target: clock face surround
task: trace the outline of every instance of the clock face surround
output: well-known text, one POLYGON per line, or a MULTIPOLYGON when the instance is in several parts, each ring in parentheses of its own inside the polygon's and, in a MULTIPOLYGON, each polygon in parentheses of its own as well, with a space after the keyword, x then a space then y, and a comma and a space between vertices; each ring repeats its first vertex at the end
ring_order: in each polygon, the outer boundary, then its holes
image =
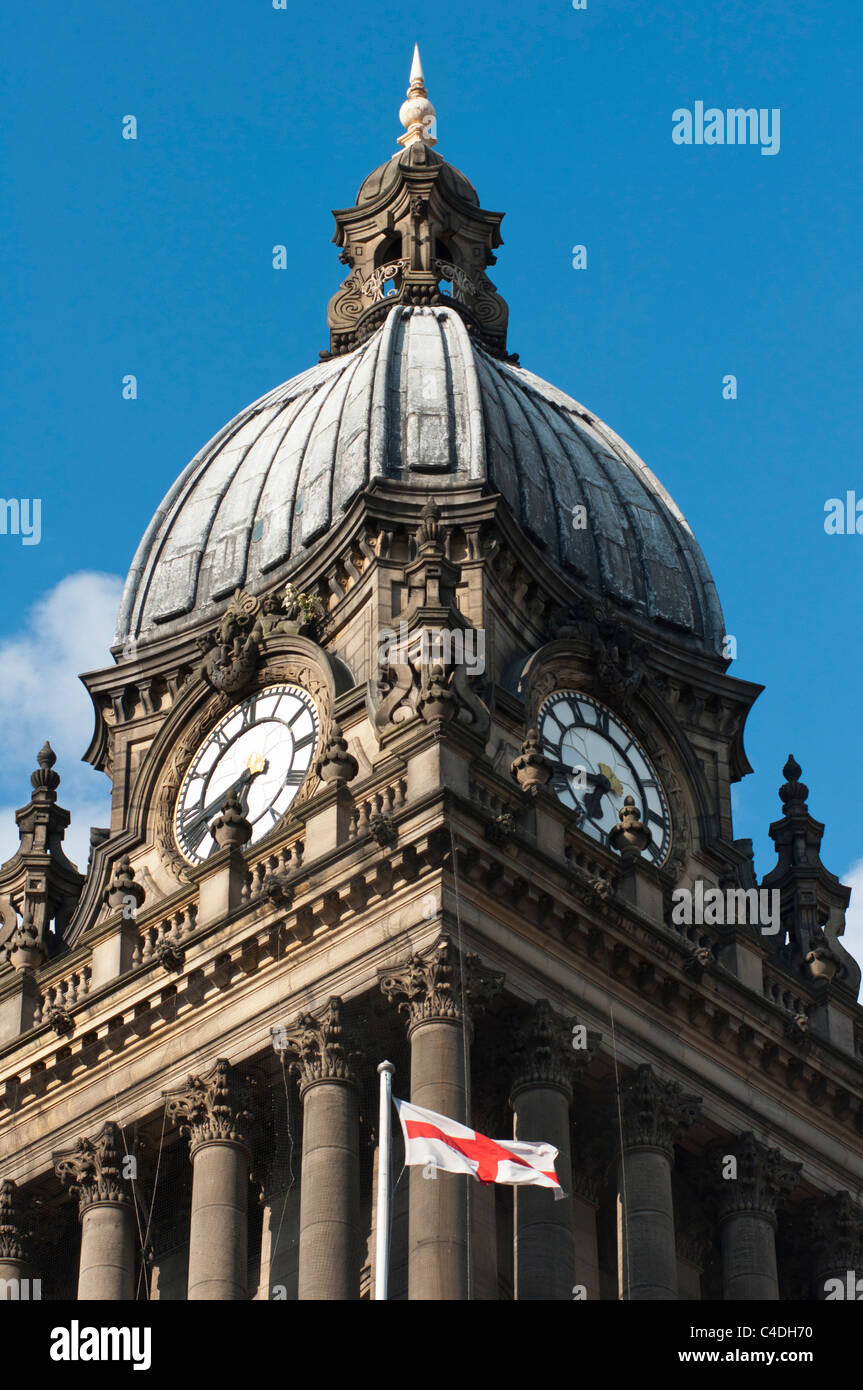
POLYGON ((671 836, 671 821, 667 802, 659 777, 637 739, 611 711, 593 698, 573 690, 559 690, 545 700, 536 719, 544 753, 555 769, 550 783, 560 800, 573 811, 580 829, 609 848, 608 832, 617 824, 625 796, 632 795, 642 821, 651 831, 652 840, 643 856, 658 867, 669 855, 671 836))
POLYGON ((285 814, 310 768, 319 739, 320 723, 316 705, 305 690, 289 683, 269 686, 249 696, 227 713, 204 739, 182 781, 174 814, 174 836, 183 855, 192 864, 201 864, 218 848, 208 828, 231 792, 236 792, 245 816, 252 826, 252 843, 268 833, 285 814))

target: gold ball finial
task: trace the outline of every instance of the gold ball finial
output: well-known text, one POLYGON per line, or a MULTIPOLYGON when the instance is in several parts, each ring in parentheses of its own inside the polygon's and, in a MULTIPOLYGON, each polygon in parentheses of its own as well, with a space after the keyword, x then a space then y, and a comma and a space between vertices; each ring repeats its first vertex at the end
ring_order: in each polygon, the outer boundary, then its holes
POLYGON ((407 98, 400 108, 399 118, 406 132, 398 138, 398 144, 404 148, 420 141, 430 146, 434 146, 437 142, 430 132, 430 128, 436 116, 435 108, 428 98, 418 45, 415 44, 407 98))

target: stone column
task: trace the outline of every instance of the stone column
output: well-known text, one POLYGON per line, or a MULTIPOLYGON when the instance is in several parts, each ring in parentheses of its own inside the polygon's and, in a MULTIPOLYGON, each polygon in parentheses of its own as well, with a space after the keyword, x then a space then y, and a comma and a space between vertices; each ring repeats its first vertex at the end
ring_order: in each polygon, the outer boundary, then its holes
POLYGON ((849 1282, 853 1281, 855 1302, 859 1297, 856 1291, 857 1281, 863 1279, 863 1207, 853 1200, 847 1190, 809 1202, 806 1213, 806 1245, 811 1254, 812 1292, 816 1300, 823 1301, 830 1295, 834 1298, 849 1298, 849 1282))
POLYGON ((79 1300, 109 1301, 133 1300, 135 1296, 135 1225, 130 1184, 123 1173, 125 1154, 121 1131, 115 1123, 108 1122, 94 1140, 80 1139, 72 1149, 55 1154, 53 1158, 57 1175, 78 1199, 81 1233, 78 1293, 79 1300))
POLYGON ((700 1097, 684 1093, 679 1084, 658 1078, 650 1065, 642 1065, 621 1082, 620 1095, 623 1129, 623 1155, 618 1166, 618 1264, 620 1297, 624 1300, 677 1300, 678 1284, 671 1174, 673 1159, 673 1145, 679 1133, 693 1123, 701 1103, 700 1097))
POLYGON ((30 1231, 29 1214, 16 1184, 10 1180, 3 1180, 0 1184, 0 1301, 20 1300, 31 1296, 30 1231))
POLYGON ((779 1296, 775 1245, 776 1211, 777 1204, 795 1188, 802 1165, 786 1161, 779 1150, 769 1148, 756 1140, 751 1131, 711 1146, 708 1157, 709 1180, 717 1199, 722 1250, 723 1296, 726 1301, 776 1301, 779 1296))
MULTIPOLYGON (((411 956, 402 968, 381 972, 380 987, 389 1000, 398 1000, 407 1017, 411 1054, 411 1102, 468 1125, 468 1096, 470 1017, 503 984, 503 976, 484 970, 476 956, 468 955, 462 961, 451 939, 443 938, 429 949, 411 956)), ((413 1167, 410 1176, 409 1257, 409 1299, 466 1301, 473 1293, 471 1273, 468 1266, 470 1208, 467 1184, 475 1181, 464 1175, 436 1171, 426 1176, 423 1168, 413 1167)))
POLYGON ((572 1163, 573 1185, 573 1215, 575 1250, 574 1299, 597 1301, 601 1299, 597 1221, 602 1195, 612 1168, 616 1147, 617 1111, 615 1098, 605 1093, 600 1096, 588 1094, 580 1087, 573 1102, 573 1126, 572 1163))
MULTIPOLYGON (((554 1168, 566 1198, 547 1188, 528 1186, 514 1188, 515 1213, 514 1236, 515 1272, 515 1296, 517 1300, 571 1301, 575 1282, 574 1257, 574 1215, 572 1201, 571 1117, 572 1075, 576 1054, 573 1044, 576 1025, 556 1016, 545 999, 537 1001, 514 1035, 514 1066, 510 1096, 514 1114, 514 1138, 527 1141, 547 1141, 559 1149, 554 1168)), ((583 1047, 578 1053, 582 1060, 590 1053, 583 1047)))
POLYGON ((299 1076, 303 1113, 303 1132, 300 1209, 298 1299, 336 1302, 360 1298, 359 1143, 358 1093, 345 1049, 341 1017, 342 1001, 334 996, 318 1017, 305 1013, 287 1030, 286 1047, 296 1058, 294 1069, 299 1076))
POLYGON ((188 1301, 248 1299, 247 1235, 250 1162, 249 1127, 252 1117, 240 1095, 240 1078, 225 1059, 219 1059, 204 1077, 189 1076, 187 1086, 168 1093, 167 1113, 189 1140, 193 1169, 191 1216, 189 1246, 188 1301))

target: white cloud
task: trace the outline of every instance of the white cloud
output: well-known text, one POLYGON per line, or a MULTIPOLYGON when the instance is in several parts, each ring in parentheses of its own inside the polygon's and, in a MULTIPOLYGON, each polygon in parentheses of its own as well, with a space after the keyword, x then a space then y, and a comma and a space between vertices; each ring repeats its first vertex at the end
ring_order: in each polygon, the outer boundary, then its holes
POLYGON ((111 663, 110 648, 123 583, 117 576, 85 571, 67 576, 32 605, 18 632, 0 641, 0 667, 5 675, 0 687, 0 745, 4 748, 0 793, 6 808, 0 807, 0 863, 14 853, 19 841, 13 813, 30 799, 30 773, 36 768, 36 754, 47 738, 58 757, 56 769, 62 778, 57 800, 73 814, 65 842, 69 856, 83 871, 89 852, 89 825, 108 825, 110 813, 110 787, 106 778, 80 761, 93 733, 94 715, 89 695, 78 678, 81 672, 111 663))
POLYGON ((859 964, 863 965, 863 859, 858 859, 840 877, 841 882, 852 889, 850 903, 846 915, 846 924, 844 934, 839 940, 859 964))

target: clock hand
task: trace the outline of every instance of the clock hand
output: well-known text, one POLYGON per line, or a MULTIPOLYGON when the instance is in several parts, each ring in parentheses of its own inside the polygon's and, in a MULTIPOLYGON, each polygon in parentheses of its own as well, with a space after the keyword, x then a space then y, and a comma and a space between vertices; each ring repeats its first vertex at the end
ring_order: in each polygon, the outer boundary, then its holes
POLYGON ((233 784, 211 801, 207 806, 191 815, 183 824, 183 830, 190 848, 197 850, 210 822, 222 808, 228 796, 235 792, 240 799, 244 816, 248 808, 247 804, 248 788, 254 774, 247 766, 233 784))
POLYGON ((593 784, 593 788, 584 799, 583 805, 587 817, 592 820, 596 820, 601 814, 601 805, 603 796, 611 790, 611 784, 608 778, 603 774, 588 774, 587 780, 593 784))

